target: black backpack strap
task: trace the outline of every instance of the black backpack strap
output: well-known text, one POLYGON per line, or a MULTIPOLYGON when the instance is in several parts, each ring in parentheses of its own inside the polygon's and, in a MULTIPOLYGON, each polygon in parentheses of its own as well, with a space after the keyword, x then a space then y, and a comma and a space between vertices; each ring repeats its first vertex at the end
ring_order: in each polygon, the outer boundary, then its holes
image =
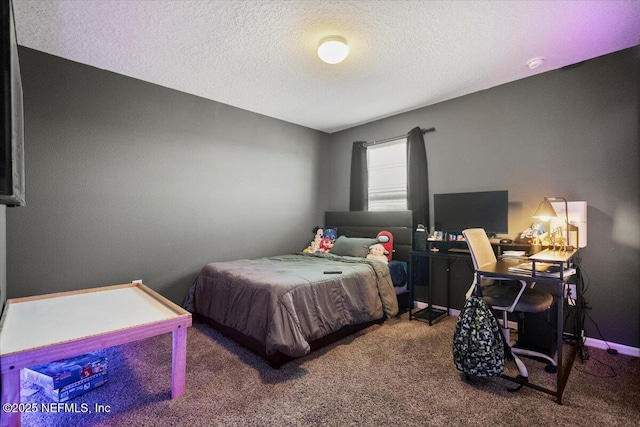
POLYGON ((500 333, 503 345, 505 359, 510 360, 514 359, 513 353, 511 348, 504 336, 500 333))
MULTIPOLYGON (((476 281, 476 282, 472 295, 478 297, 478 298, 482 298, 482 290, 481 281, 476 281)), ((476 277, 477 279, 477 274, 476 277)))

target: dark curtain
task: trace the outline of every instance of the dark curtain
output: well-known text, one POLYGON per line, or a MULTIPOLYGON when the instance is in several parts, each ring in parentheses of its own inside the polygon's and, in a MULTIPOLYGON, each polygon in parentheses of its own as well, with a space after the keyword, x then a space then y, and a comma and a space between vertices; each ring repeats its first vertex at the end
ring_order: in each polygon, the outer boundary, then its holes
POLYGON ((354 142, 352 150, 350 187, 350 211, 362 211, 367 210, 368 204, 368 176, 367 159, 366 142, 354 142))
POLYGON ((412 211, 413 219, 413 228, 415 229, 418 224, 423 224, 428 231, 429 227, 429 197, 428 174, 426 150, 422 131, 420 127, 416 127, 409 132, 407 142, 407 201, 408 209, 412 211))

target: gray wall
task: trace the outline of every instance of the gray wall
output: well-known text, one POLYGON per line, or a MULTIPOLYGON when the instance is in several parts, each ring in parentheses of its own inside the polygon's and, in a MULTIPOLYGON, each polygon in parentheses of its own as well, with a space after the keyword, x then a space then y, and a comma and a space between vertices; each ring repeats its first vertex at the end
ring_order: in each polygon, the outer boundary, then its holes
POLYGON ((0 313, 7 297, 7 286, 6 263, 6 205, 0 205, 0 313))
POLYGON ((25 120, 26 206, 7 210, 8 298, 128 282, 137 278, 174 301, 181 302, 200 268, 208 262, 300 251, 312 238, 312 227, 321 223, 327 202, 322 187, 320 161, 329 141, 327 134, 87 66, 21 47, 20 57, 24 89, 25 120))
MULTIPOLYGON (((545 195, 588 201, 589 245, 582 253, 583 265, 591 280, 586 296, 592 308, 589 313, 608 341, 639 347, 640 302, 637 225, 619 221, 621 211, 637 215, 639 202, 638 139, 639 93, 638 47, 599 58, 569 70, 558 70, 329 135, 23 48, 20 52, 25 98, 26 207, 7 210, 7 297, 14 297, 119 283, 138 278, 178 303, 205 262, 292 252, 309 243, 312 225, 321 224, 324 210, 347 210, 351 141, 372 140, 403 134, 415 126, 436 127, 436 133, 426 134, 431 193, 507 189, 511 199, 509 234, 511 238, 531 223, 533 210, 545 195), (614 227, 630 237, 635 226, 636 239, 614 238, 614 227)), ((586 335, 601 339, 588 317, 586 335)))
POLYGON ((330 171, 330 210, 348 209, 350 154, 352 141, 362 140, 369 141, 403 134, 416 126, 435 127, 437 132, 425 134, 429 168, 430 193, 475 191, 508 189, 510 198, 509 237, 513 237, 532 223, 532 215, 543 196, 562 196, 570 200, 588 201, 588 247, 582 250, 582 264, 590 279, 586 296, 592 309, 587 313, 586 332, 588 336, 601 339, 590 318, 596 321, 606 340, 639 347, 640 304, 638 230, 639 182, 639 68, 640 48, 634 48, 591 60, 571 69, 553 71, 343 131, 332 135, 331 157, 335 160, 330 171), (632 221, 624 222, 624 212, 631 213, 632 221), (614 236, 614 226, 624 232, 614 236))

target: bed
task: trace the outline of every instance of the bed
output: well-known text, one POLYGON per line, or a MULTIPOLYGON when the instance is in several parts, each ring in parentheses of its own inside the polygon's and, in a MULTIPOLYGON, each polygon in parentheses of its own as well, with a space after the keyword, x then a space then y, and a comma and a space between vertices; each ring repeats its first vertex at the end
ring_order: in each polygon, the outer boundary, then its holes
POLYGON ((411 247, 411 211, 393 212, 326 212, 325 217, 325 228, 336 228, 339 237, 330 253, 297 253, 265 258, 210 263, 204 266, 193 283, 184 307, 193 313, 196 320, 204 321, 264 358, 271 366, 276 367, 350 334, 396 315, 402 309, 406 308, 408 294, 401 271, 406 271, 404 263, 411 247), (382 262, 365 258, 369 246, 380 230, 392 232, 394 239, 394 261, 388 265, 382 262))

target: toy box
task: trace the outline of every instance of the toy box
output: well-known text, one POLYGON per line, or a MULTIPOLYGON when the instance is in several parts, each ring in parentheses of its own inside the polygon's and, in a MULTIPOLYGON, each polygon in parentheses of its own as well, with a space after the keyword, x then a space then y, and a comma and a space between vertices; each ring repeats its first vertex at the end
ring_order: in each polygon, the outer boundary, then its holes
MULTIPOLYGON (((79 382, 85 379, 89 379, 99 375, 103 378, 106 378, 108 365, 107 358, 99 355, 89 353, 70 358, 31 367, 24 370, 24 375, 25 379, 33 383, 42 387, 47 395, 51 397, 55 389, 59 392, 64 388, 79 382)), ((85 381, 83 384, 91 383, 91 381, 85 381)), ((93 381, 97 383, 100 381, 93 381)))
POLYGON ((105 371, 70 384, 60 389, 53 389, 45 388, 45 394, 50 398, 56 402, 64 402, 89 391, 104 384, 108 381, 108 373, 105 371))

